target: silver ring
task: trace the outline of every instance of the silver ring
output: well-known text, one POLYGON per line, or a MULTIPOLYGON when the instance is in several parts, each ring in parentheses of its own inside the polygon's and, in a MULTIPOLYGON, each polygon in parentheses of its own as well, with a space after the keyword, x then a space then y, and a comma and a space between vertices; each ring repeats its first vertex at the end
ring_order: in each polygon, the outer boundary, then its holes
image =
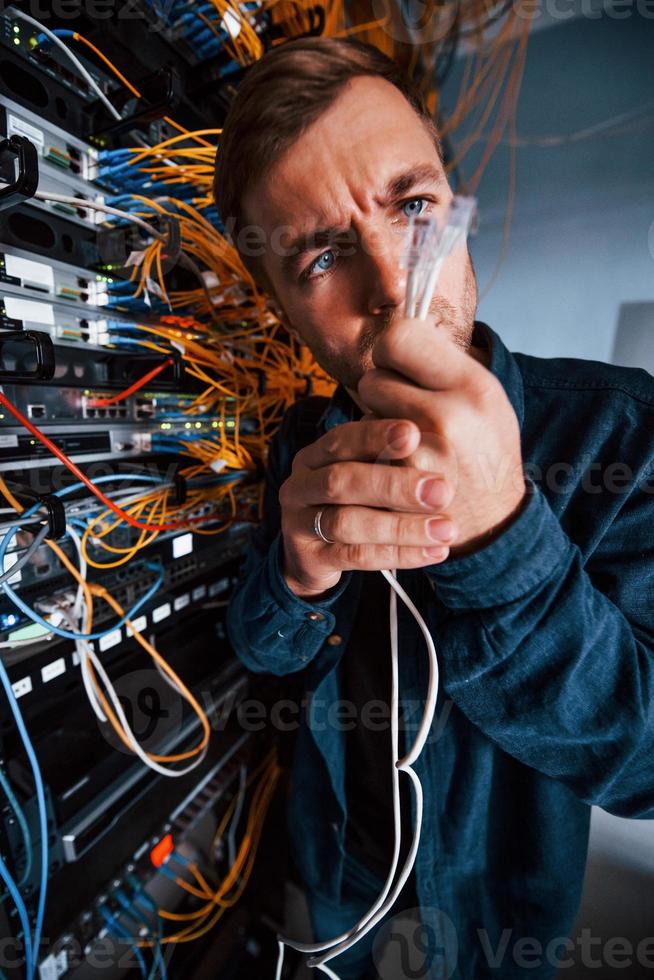
POLYGON ((316 535, 324 542, 328 544, 334 544, 335 542, 327 537, 322 530, 321 525, 321 521, 323 513, 323 509, 319 509, 314 516, 313 528, 316 535))

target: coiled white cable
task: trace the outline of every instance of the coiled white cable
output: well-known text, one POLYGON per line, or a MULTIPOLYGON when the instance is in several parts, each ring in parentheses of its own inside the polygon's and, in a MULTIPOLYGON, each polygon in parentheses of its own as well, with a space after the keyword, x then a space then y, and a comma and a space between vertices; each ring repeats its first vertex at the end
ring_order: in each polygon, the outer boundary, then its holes
MULTIPOLYGON (((166 777, 178 778, 191 772, 202 763, 208 750, 208 744, 190 764, 182 768, 174 769, 164 766, 150 758, 140 744, 129 724, 117 693, 110 678, 96 654, 90 641, 80 638, 75 640, 76 650, 80 659, 81 676, 88 699, 97 718, 102 722, 107 721, 89 670, 89 662, 100 678, 127 740, 135 754, 148 768, 166 777)), ((81 621, 84 633, 88 633, 89 613, 81 585, 79 584, 71 612, 65 615, 72 629, 79 630, 81 621)), ((82 552, 81 541, 75 529, 68 525, 67 532, 74 544, 79 557, 79 566, 81 577, 86 578, 87 566, 82 552)), ((162 675, 180 695, 185 696, 170 678, 165 678, 165 674, 162 670, 162 675)))

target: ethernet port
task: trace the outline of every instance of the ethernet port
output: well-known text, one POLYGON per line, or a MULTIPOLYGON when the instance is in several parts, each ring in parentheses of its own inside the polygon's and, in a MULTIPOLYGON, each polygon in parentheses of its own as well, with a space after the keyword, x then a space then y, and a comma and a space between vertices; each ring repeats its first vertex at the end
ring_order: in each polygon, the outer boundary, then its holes
POLYGON ((42 419, 46 417, 46 409, 44 404, 28 404, 28 417, 32 419, 42 419))
POLYGON ((70 168, 74 174, 79 174, 81 171, 80 160, 81 156, 79 150, 69 144, 66 144, 66 149, 70 159, 70 168))

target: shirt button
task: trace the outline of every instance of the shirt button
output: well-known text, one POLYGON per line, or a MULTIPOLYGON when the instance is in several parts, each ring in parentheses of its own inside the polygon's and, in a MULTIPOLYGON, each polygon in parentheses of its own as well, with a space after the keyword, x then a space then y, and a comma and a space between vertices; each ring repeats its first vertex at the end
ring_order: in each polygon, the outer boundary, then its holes
POLYGON ((312 611, 306 614, 306 618, 314 622, 319 622, 325 620, 325 615, 322 613, 316 611, 312 611))
POLYGON ((337 634, 331 634, 327 639, 327 643, 332 646, 338 645, 342 643, 342 637, 337 634))

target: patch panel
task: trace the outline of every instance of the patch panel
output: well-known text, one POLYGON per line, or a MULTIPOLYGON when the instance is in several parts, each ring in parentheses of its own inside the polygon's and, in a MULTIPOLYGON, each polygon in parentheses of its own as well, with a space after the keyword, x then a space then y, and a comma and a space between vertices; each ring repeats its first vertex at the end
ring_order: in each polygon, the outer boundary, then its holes
MULTIPOLYGON (((46 123, 35 114, 0 95, 0 135, 8 136, 17 135, 27 137, 37 150, 39 161, 39 191, 102 203, 104 199, 102 187, 96 187, 97 171, 97 151, 52 124, 46 123)), ((30 205, 41 212, 62 214, 74 224, 86 225, 94 228, 105 218, 94 209, 59 201, 33 200, 30 205)))
POLYGON ((47 334, 56 342, 83 343, 96 344, 98 333, 102 331, 103 318, 100 313, 89 310, 75 310, 62 305, 60 297, 54 302, 44 302, 28 296, 9 295, 0 296, 0 328, 35 330, 47 334))
POLYGON ((84 304, 84 308, 106 306, 108 301, 107 288, 111 278, 98 274, 89 274, 85 268, 77 268, 52 260, 35 259, 31 253, 18 249, 5 248, 4 252, 0 252, 0 291, 5 295, 29 296, 46 298, 54 301, 63 300, 84 304))
MULTIPOLYGON (((14 134, 28 137, 38 150, 40 161, 39 173, 42 178, 66 179, 64 186, 88 195, 92 184, 97 183, 98 151, 90 145, 80 140, 61 127, 47 121, 40 116, 4 95, 0 95, 0 135, 7 136, 14 134)), ((52 189, 41 185, 39 189, 52 189)))
MULTIPOLYGON (((76 426, 60 426, 55 429, 44 426, 42 431, 76 463, 92 463, 136 457, 150 451, 152 440, 151 432, 131 428, 115 429, 97 424, 90 424, 81 431, 76 426)), ((39 441, 16 426, 4 425, 0 431, 0 473, 15 471, 18 460, 22 469, 33 469, 45 466, 57 466, 57 461, 39 441)), ((109 421, 119 422, 121 418, 117 417, 109 421)))
MULTIPOLYGON (((245 525, 236 525, 222 535, 219 549, 208 540, 194 542, 194 554, 176 558, 172 544, 180 532, 163 532, 157 541, 144 555, 148 562, 160 562, 164 572, 161 594, 168 595, 173 603, 177 596, 190 587, 189 609, 208 599, 228 593, 234 573, 219 574, 218 569, 229 566, 242 553, 247 533, 245 525), (196 580, 204 584, 196 591, 194 585, 196 580)), ((58 602, 70 594, 70 577, 59 561, 44 544, 36 553, 32 562, 23 568, 20 581, 12 586, 29 602, 39 602, 47 588, 46 603, 58 602)), ((130 608, 146 593, 158 576, 143 560, 135 560, 125 565, 97 575, 124 608, 130 608)), ((0 603, 0 635, 7 639, 17 638, 29 621, 4 598, 0 603)), ((108 607, 99 607, 96 616, 97 623, 110 622, 115 616, 108 607)), ((64 541, 61 546, 71 560, 74 555, 72 546, 64 541)))
POLYGON ((170 882, 159 869, 157 853, 162 852, 162 844, 174 847, 175 852, 192 859, 198 852, 198 842, 202 841, 201 825, 216 826, 234 797, 241 767, 248 765, 253 749, 251 736, 246 733, 235 739, 219 760, 212 759, 199 781, 174 808, 165 819, 160 819, 158 829, 153 828, 147 839, 116 869, 116 873, 104 882, 96 897, 73 920, 66 931, 54 941, 49 955, 68 970, 80 964, 84 956, 91 957, 96 941, 106 935, 105 921, 99 911, 102 906, 110 907, 119 917, 123 911, 113 897, 119 889, 131 896, 136 888, 147 902, 172 908, 178 907, 180 893, 173 890, 170 882))
MULTIPOLYGON (((72 69, 70 62, 66 60, 56 48, 46 50, 33 44, 37 33, 33 27, 14 15, 10 8, 0 19, 0 36, 5 45, 10 46, 13 54, 23 61, 28 70, 36 71, 41 76, 54 80, 66 90, 87 102, 91 101, 89 90, 80 75, 72 69)), ((106 76, 97 70, 93 64, 87 62, 87 71, 92 75, 99 86, 106 87, 106 76)))

